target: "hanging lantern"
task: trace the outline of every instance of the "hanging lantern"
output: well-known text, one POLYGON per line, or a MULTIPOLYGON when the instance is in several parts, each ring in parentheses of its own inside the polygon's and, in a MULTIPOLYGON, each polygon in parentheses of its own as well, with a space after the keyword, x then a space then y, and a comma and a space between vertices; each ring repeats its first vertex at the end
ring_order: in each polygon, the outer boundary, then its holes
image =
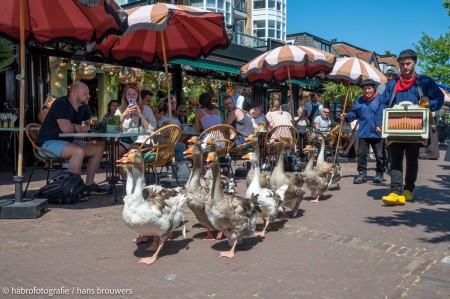
POLYGON ((122 69, 122 67, 121 66, 117 66, 108 64, 103 64, 101 67, 104 71, 109 73, 110 75, 114 75, 113 74, 121 71, 122 69))
POLYGON ((84 63, 80 63, 77 69, 77 76, 81 77, 81 79, 90 80, 96 77, 96 68, 94 65, 83 62, 84 63))

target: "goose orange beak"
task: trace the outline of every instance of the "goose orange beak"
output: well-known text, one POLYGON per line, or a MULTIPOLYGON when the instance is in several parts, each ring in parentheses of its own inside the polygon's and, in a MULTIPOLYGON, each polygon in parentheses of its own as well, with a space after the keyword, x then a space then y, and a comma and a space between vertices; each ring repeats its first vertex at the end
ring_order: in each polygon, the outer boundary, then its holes
POLYGON ((214 155, 211 153, 210 152, 207 156, 206 160, 205 161, 209 163, 212 163, 214 159, 214 155))
POLYGON ((211 145, 211 139, 209 138, 205 141, 206 145, 211 145))
POLYGON ((125 165, 129 163, 133 163, 134 159, 134 157, 133 155, 129 155, 129 153, 125 153, 123 157, 116 161, 116 162, 118 166, 125 165))
POLYGON ((244 140, 247 141, 252 141, 253 137, 252 133, 251 135, 250 135, 244 140))
POLYGON ((192 156, 192 154, 193 152, 191 147, 190 147, 185 151, 183 153, 185 156, 185 158, 191 158, 192 156))
POLYGON ((242 159, 247 161, 250 160, 250 154, 248 153, 242 157, 242 159))
POLYGON ((193 144, 198 140, 198 137, 197 136, 193 136, 186 142, 193 144))

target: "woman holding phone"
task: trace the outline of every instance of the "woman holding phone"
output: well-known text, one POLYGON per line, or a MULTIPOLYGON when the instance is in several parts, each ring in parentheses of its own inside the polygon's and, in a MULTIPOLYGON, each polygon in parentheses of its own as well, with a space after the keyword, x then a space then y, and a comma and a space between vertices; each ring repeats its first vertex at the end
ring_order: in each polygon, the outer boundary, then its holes
MULTIPOLYGON (((141 130, 144 130, 148 132, 153 132, 156 128, 156 120, 152 110, 147 105, 142 105, 142 101, 139 90, 137 85, 127 84, 124 89, 121 100, 121 104, 117 109, 115 114, 120 116, 120 125, 123 132, 129 132, 141 130)), ((125 152, 131 148, 134 143, 139 143, 139 138, 138 140, 127 137, 125 138, 121 138, 121 147, 118 155, 122 156, 125 152)), ((138 148, 137 144, 134 148, 138 148)))

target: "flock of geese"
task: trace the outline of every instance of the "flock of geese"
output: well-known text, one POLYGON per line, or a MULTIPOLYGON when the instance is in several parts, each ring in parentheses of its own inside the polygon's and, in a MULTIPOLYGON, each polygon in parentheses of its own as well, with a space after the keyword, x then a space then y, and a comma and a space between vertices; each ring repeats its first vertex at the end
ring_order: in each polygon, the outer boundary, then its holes
POLYGON ((227 182, 222 177, 215 145, 212 141, 206 155, 204 145, 197 139, 184 154, 192 160, 192 170, 184 191, 180 188, 167 188, 157 185, 146 185, 144 160, 138 150, 132 150, 118 161, 118 165, 124 167, 127 175, 123 212, 123 220, 127 226, 139 233, 139 237, 134 240, 136 243, 147 242, 147 236, 153 236, 153 240, 147 250, 156 252, 150 257, 142 258, 139 263, 151 264, 155 262, 166 241, 170 240, 173 230, 183 223, 182 232, 184 237, 186 233, 182 209, 185 203, 194 214, 199 223, 207 229, 206 239, 219 240, 224 233, 232 249, 220 253, 221 257, 233 258, 237 246, 245 237, 264 236, 269 228, 269 224, 275 220, 281 209, 283 218, 287 219, 286 208, 292 210, 293 218, 297 215, 300 204, 305 194, 304 185, 310 190, 315 202, 319 201, 320 196, 326 192, 332 183, 339 184, 342 166, 324 161, 324 140, 320 138, 321 148, 314 167, 315 149, 311 146, 304 149, 308 154, 310 159, 303 172, 297 173, 284 173, 284 160, 285 142, 279 137, 273 145, 276 151, 276 165, 270 177, 261 172, 259 147, 257 137, 251 136, 248 138, 254 151, 245 155, 243 159, 249 161, 252 167, 246 179, 247 190, 244 197, 224 192, 228 189, 227 182), (256 224, 258 216, 262 218, 264 224, 262 231, 256 232, 256 224), (202 176, 204 160, 209 168, 210 175, 202 176), (219 231, 215 239, 212 234, 212 230, 219 231))

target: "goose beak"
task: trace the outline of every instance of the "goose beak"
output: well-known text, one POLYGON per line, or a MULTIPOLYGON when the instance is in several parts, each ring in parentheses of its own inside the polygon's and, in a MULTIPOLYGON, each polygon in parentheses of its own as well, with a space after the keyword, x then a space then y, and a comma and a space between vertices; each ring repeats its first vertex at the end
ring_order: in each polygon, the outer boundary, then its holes
POLYGON ((251 135, 250 135, 244 140, 247 141, 252 141, 253 137, 252 133, 251 135))
POLYGON ((187 142, 190 144, 194 144, 198 139, 198 137, 196 136, 192 136, 187 142))
POLYGON ((183 153, 185 156, 185 158, 191 158, 193 153, 192 148, 190 147, 185 151, 183 153))
POLYGON ((212 164, 212 163, 214 159, 214 154, 210 153, 207 155, 207 157, 205 161, 207 164, 208 165, 212 164))
POLYGON ((133 163, 134 161, 134 157, 133 155, 125 154, 122 158, 116 161, 118 167, 119 166, 125 166, 127 164, 133 163))
POLYGON ((211 145, 211 139, 209 138, 205 141, 206 145, 211 145))
POLYGON ((241 158, 246 161, 250 160, 250 154, 248 153, 241 158))

